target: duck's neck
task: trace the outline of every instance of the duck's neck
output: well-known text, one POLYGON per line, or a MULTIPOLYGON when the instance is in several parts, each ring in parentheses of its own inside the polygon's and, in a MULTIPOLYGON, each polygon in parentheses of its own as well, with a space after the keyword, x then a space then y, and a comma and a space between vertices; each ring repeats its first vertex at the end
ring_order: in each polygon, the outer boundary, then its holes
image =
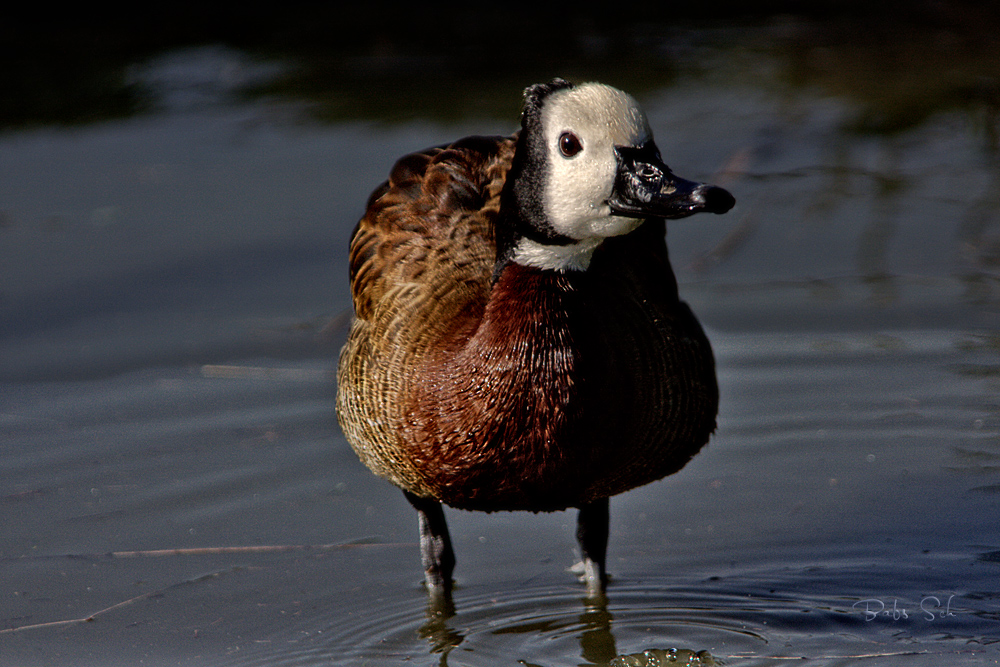
POLYGON ((500 271, 478 328, 465 347, 466 354, 490 360, 494 368, 502 360, 504 373, 534 380, 549 389, 562 389, 559 385, 574 370, 578 360, 578 341, 574 340, 573 321, 580 309, 582 272, 565 272, 541 269, 510 262, 500 271))

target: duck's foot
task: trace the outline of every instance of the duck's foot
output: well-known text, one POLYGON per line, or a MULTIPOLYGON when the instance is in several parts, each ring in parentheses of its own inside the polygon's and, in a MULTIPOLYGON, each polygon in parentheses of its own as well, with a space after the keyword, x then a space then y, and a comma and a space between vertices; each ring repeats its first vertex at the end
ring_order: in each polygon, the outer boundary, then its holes
POLYGON ((452 576, 456 560, 443 510, 440 503, 431 499, 419 497, 404 490, 404 495, 417 512, 420 536, 421 557, 425 575, 425 584, 432 599, 446 603, 450 601, 452 586, 452 576))
POLYGON ((604 498, 581 507, 579 511, 577 527, 577 537, 581 552, 582 561, 578 566, 581 577, 586 586, 588 597, 603 595, 609 578, 606 571, 606 555, 609 531, 609 498, 604 498))

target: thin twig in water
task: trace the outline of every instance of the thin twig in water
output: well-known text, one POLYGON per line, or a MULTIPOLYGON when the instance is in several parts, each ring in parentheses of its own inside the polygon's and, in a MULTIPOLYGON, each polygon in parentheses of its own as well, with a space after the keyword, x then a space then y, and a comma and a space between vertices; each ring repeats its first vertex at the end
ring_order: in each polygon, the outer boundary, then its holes
POLYGON ((190 556, 275 553, 297 551, 330 551, 366 547, 387 547, 414 546, 414 543, 387 543, 362 540, 353 542, 315 545, 256 545, 244 546, 180 548, 145 550, 107 552, 103 553, 40 555, 34 555, 0 558, 0 562, 63 558, 70 559, 91 559, 190 556))
MULTIPOLYGON (((404 546, 396 543, 380 543, 359 540, 355 542, 347 543, 312 545, 269 545, 222 547, 184 548, 109 552, 102 554, 71 554, 53 557, 81 559, 126 558, 239 554, 253 554, 298 551, 325 551, 374 546, 404 546)), ((154 596, 160 595, 171 589, 200 582, 220 576, 235 569, 201 576, 154 591, 150 591, 100 610, 84 617, 19 626, 12 628, 0 629, 0 635, 30 630, 63 626, 92 622, 99 616, 154 596)))
POLYGON ((379 543, 361 543, 310 545, 273 545, 185 548, 110 552, 105 556, 116 558, 213 555, 273 553, 295 551, 326 551, 337 550, 367 546, 394 546, 389 544, 379 543))
POLYGON ((84 617, 26 625, 10 628, 0 629, 0 635, 33 630, 93 622, 100 616, 143 600, 162 594, 171 589, 217 577, 227 572, 217 572, 205 575, 157 590, 150 591, 107 607, 84 617))

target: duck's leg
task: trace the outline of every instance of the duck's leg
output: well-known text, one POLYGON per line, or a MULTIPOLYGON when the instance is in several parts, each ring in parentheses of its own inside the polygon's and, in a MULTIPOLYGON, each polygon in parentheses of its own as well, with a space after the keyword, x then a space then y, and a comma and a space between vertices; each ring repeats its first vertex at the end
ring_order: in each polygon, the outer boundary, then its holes
POLYGON ((431 596, 450 596, 455 559, 450 536, 441 504, 435 500, 418 497, 404 490, 404 495, 417 512, 419 525, 421 557, 425 575, 425 583, 431 596))
POLYGON ((609 498, 603 498, 582 506, 579 511, 577 529, 577 537, 581 551, 584 581, 589 596, 595 596, 603 593, 607 584, 606 555, 609 532, 609 498))

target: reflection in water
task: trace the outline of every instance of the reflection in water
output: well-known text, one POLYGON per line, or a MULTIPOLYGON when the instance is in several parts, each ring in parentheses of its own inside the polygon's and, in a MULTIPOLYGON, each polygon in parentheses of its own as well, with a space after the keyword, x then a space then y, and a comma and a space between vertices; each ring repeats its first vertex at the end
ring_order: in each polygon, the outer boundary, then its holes
POLYGON ((462 633, 449 626, 449 620, 455 616, 455 608, 450 596, 446 598, 430 596, 426 613, 427 619, 426 623, 419 628, 417 636, 429 642, 431 654, 443 653, 442 664, 446 664, 447 654, 454 648, 460 645, 465 638, 462 633))
POLYGON ((608 610, 606 594, 584 599, 584 613, 578 618, 583 629, 580 637, 581 657, 595 664, 603 664, 614 658, 617 654, 615 639, 611 629, 613 617, 608 610))
MULTIPOLYGON (((593 665, 608 665, 617 655, 614 636, 611 631, 612 616, 608 610, 606 596, 599 595, 583 599, 583 611, 577 618, 563 617, 524 618, 512 625, 503 625, 493 631, 494 635, 519 634, 533 635, 560 633, 567 630, 579 632, 580 656, 593 665)), ((427 621, 417 633, 429 643, 431 653, 442 653, 441 665, 447 665, 447 654, 464 641, 465 636, 449 622, 456 618, 456 608, 449 602, 440 603, 430 602, 427 612, 427 621)), ((522 661, 525 666, 533 664, 522 661)))
MULTIPOLYGON (((520 635, 528 638, 566 636, 577 637, 580 655, 584 662, 575 664, 608 667, 643 667, 668 664, 689 665, 716 665, 709 652, 674 648, 651 648, 638 653, 619 655, 613 630, 614 617, 608 607, 608 598, 604 594, 582 598, 583 611, 575 616, 563 608, 554 614, 547 614, 539 609, 534 609, 522 617, 523 610, 513 609, 506 610, 515 616, 506 620, 501 613, 489 621, 492 626, 490 634, 494 636, 520 635)), ((452 601, 430 601, 426 611, 426 621, 418 630, 417 635, 428 643, 431 654, 440 655, 439 665, 447 666, 449 654, 467 640, 467 634, 457 628, 462 617, 452 601)), ((538 601, 523 600, 518 604, 524 607, 542 607, 538 601)), ((517 661, 526 667, 547 667, 541 664, 522 660, 517 661)))

